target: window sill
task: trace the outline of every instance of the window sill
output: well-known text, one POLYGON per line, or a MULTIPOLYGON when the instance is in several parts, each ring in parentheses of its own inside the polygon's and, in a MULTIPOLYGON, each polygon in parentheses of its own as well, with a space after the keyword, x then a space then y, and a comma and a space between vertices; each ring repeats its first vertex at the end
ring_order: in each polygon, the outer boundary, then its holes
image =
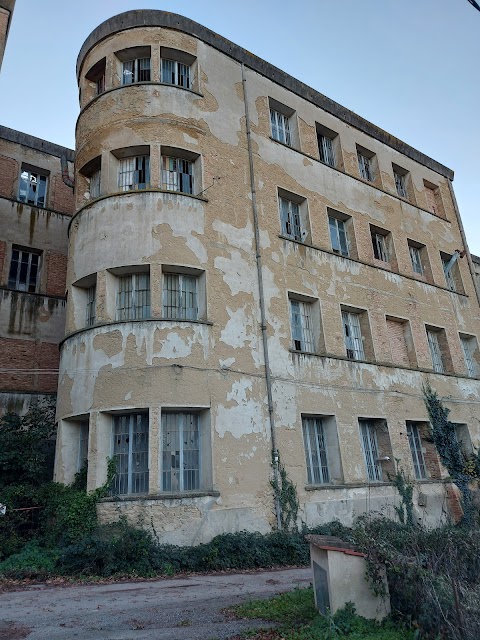
POLYGON ((66 296, 61 296, 49 294, 45 292, 31 292, 21 291, 17 289, 14 289, 10 287, 0 285, 0 290, 8 291, 12 293, 30 296, 34 296, 39 297, 56 299, 60 301, 66 301, 66 296))
MULTIPOLYGON (((307 485, 303 486, 305 490, 310 492, 314 491, 337 490, 344 490, 368 487, 394 487, 394 482, 378 481, 366 481, 364 482, 360 482, 344 484, 335 484, 307 485)), ((451 479, 446 478, 444 479, 432 479, 412 480, 416 484, 420 484, 424 485, 429 484, 443 484, 451 482, 451 479)))
POLYGON ((189 499, 203 497, 220 497, 220 492, 212 490, 200 490, 198 491, 174 492, 170 492, 151 494, 140 494, 130 495, 112 496, 104 498, 100 501, 101 503, 122 502, 144 501, 148 500, 155 501, 189 499))

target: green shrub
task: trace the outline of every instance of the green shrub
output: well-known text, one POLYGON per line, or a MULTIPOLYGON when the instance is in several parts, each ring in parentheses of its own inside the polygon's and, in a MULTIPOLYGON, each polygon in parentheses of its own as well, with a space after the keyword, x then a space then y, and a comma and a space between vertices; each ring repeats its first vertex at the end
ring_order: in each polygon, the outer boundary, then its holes
POLYGON ((0 574, 5 577, 14 579, 31 578, 45 578, 54 573, 58 554, 56 550, 47 549, 43 547, 39 546, 37 542, 31 542, 26 544, 20 552, 16 554, 10 555, 7 559, 0 563, 0 574))

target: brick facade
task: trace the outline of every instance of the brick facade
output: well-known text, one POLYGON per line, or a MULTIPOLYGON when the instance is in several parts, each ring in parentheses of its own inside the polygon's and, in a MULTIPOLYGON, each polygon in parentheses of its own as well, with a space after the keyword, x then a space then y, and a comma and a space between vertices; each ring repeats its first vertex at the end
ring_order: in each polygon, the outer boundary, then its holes
POLYGON ((65 294, 66 271, 67 265, 67 255, 48 251, 45 259, 47 272, 46 291, 47 295, 58 296, 64 296, 65 294))
POLYGON ((50 190, 51 188, 50 200, 49 200, 51 208, 65 213, 72 214, 74 213, 74 201, 73 190, 64 183, 62 177, 59 175, 55 175, 51 180, 50 190))
POLYGON ((17 161, 0 154, 0 195, 9 198, 14 197, 14 184, 19 172, 19 165, 17 161))
POLYGON ((6 369, 7 373, 2 374, 2 391, 55 393, 57 386, 57 372, 59 361, 58 345, 54 344, 28 340, 0 338, 0 369, 6 369))

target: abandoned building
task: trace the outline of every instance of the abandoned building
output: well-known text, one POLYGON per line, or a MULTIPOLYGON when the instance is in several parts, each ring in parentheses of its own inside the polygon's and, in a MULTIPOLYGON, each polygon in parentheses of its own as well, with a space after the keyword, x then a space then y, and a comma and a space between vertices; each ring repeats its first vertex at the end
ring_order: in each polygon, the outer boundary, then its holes
POLYGON ((55 480, 69 483, 88 460, 88 488, 105 484, 109 457, 117 461, 112 495, 99 506, 104 522, 124 514, 134 523, 152 524, 162 541, 194 545, 222 532, 242 530, 270 531, 285 507, 271 484, 283 466, 299 497, 299 517, 310 527, 336 518, 348 524, 359 514, 376 510, 394 516, 393 506, 398 497, 390 479, 397 466, 415 481, 415 515, 428 525, 456 515, 457 501, 429 437, 422 387, 426 382, 444 398, 465 448, 480 444, 479 402, 480 380, 478 285, 452 187, 452 171, 268 63, 185 17, 161 11, 129 11, 107 20, 89 35, 78 56, 77 73, 80 95, 74 174, 69 151, 14 132, 2 131, 2 144, 15 145, 4 155, 17 160, 3 193, 1 216, 10 219, 2 277, 2 340, 33 340, 17 330, 20 302, 34 296, 33 306, 50 318, 49 345, 60 343, 55 480), (59 265, 68 245, 65 330, 60 331, 65 306, 60 279, 49 285, 48 259, 59 265), (36 263, 38 271, 33 291, 22 280, 20 265, 36 263), (24 198, 24 181, 37 179, 35 203, 24 198), (75 181, 73 218, 67 193, 70 179, 75 181), (60 187, 61 156, 68 170, 60 187))

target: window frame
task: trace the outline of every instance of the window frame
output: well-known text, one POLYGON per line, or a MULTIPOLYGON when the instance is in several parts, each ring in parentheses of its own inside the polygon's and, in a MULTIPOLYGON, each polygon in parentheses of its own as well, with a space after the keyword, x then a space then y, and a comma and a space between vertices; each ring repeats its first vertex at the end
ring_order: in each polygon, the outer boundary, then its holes
POLYGON ((127 60, 122 60, 121 86, 125 86, 147 82, 151 82, 152 72, 151 56, 145 57, 131 58, 127 60), (129 73, 132 77, 132 81, 125 81, 129 73), (147 69, 144 62, 148 61, 148 67, 147 69), (126 67, 128 66, 132 67, 129 69, 126 67), (148 78, 145 77, 148 73, 148 78), (144 77, 141 77, 142 73, 144 77))
POLYGON ((85 326, 90 327, 94 326, 96 321, 96 282, 85 289, 86 300, 85 319, 85 326))
POLYGON ((138 411, 112 415, 112 456, 116 463, 116 471, 111 490, 111 495, 144 495, 149 493, 149 456, 150 442, 149 415, 148 411, 138 411), (118 440, 119 436, 125 436, 120 440, 124 440, 123 444, 128 445, 127 451, 117 450, 121 444, 118 440), (136 436, 140 441, 140 445, 143 445, 143 450, 134 451, 136 436), (143 467, 140 472, 133 470, 140 465, 143 467), (135 427, 140 424, 141 430, 136 432, 135 427), (134 474, 140 476, 134 484, 134 474), (128 433, 126 430, 120 431, 122 427, 128 426, 128 433), (124 478, 126 478, 126 491, 124 491, 125 485, 124 478), (134 488, 140 488, 140 491, 135 491, 134 488))
POLYGON ((363 418, 358 420, 360 432, 360 437, 367 477, 367 482, 383 482, 383 470, 379 458, 379 450, 377 432, 377 426, 374 420, 363 418))
POLYGON ((346 226, 347 221, 338 217, 332 215, 328 211, 328 218, 329 232, 332 250, 335 253, 344 257, 350 257, 350 243, 346 226), (344 239, 344 247, 342 248, 341 232, 343 233, 344 239), (332 221, 335 228, 333 231, 332 227, 332 221), (342 227, 340 231, 339 224, 342 227))
POLYGON ((88 465, 89 441, 89 420, 81 420, 79 424, 78 435, 78 445, 77 468, 77 472, 81 471, 85 465, 88 465))
POLYGON ((161 188, 171 192, 194 196, 195 194, 196 183, 195 168, 196 160, 179 156, 167 155, 162 152, 161 159, 161 188), (188 171, 178 170, 177 165, 184 163, 181 167, 183 169, 187 167, 188 171), (174 169, 166 167, 168 160, 170 165, 175 165, 174 169))
POLYGON ((376 175, 373 162, 375 154, 369 152, 358 145, 357 146, 357 158, 359 173, 361 178, 366 181, 370 183, 375 183, 376 175))
POLYGON ((468 377, 473 378, 479 377, 479 366, 474 354, 478 351, 478 343, 476 337, 474 336, 463 334, 459 335, 464 358, 464 362, 468 377))
POLYGON ((150 154, 143 154, 141 155, 131 155, 118 158, 118 189, 122 192, 138 191, 145 190, 150 188, 150 154), (128 167, 126 163, 134 161, 134 167, 128 167), (131 175, 131 180, 121 177, 131 175), (143 182, 140 178, 144 178, 143 182))
POLYGON ((22 247, 17 245, 13 245, 11 254, 8 281, 8 288, 12 290, 27 293, 36 293, 39 291, 41 280, 42 251, 31 248, 22 247), (26 264, 25 281, 20 287, 20 279, 22 272, 22 266, 25 264, 22 258, 24 254, 28 257, 26 264), (33 257, 37 258, 34 268, 35 272, 35 280, 33 284, 31 279, 33 257), (14 263, 17 265, 15 274, 13 277, 14 263), (17 252, 18 257, 15 261, 14 256, 17 252))
POLYGON ((164 271, 162 275, 162 317, 167 320, 183 320, 198 321, 200 313, 199 296, 199 280, 200 276, 198 274, 174 272, 170 271, 164 271), (174 306, 166 304, 169 292, 172 292, 177 295, 179 304, 174 306), (166 284, 174 278, 176 278, 179 286, 174 289, 167 288, 166 284), (184 282, 194 282, 194 292, 186 290, 183 286, 184 282), (189 306, 182 303, 190 296, 194 295, 194 306, 189 306), (171 316, 166 310, 175 308, 181 312, 171 316), (188 310, 192 311, 192 317, 188 317, 188 310))
POLYGON ((151 318, 151 294, 150 271, 134 271, 127 273, 117 274, 117 285, 115 311, 115 318, 117 322, 126 322, 134 320, 143 320, 151 318), (122 292, 122 283, 127 281, 130 278, 130 290, 127 289, 122 292), (141 288, 139 281, 141 277, 146 278, 147 287, 141 288), (130 299, 130 305, 121 304, 122 294, 126 303, 129 296, 130 299), (139 304, 139 296, 141 296, 147 301, 139 304))
POLYGON ((358 312, 341 308, 344 342, 347 358, 353 361, 365 361, 366 359, 364 342, 365 338, 362 331, 360 317, 363 312, 358 312), (356 333, 359 335, 350 335, 356 333))
MULTIPOLYGON (((204 489, 205 479, 204 469, 206 462, 203 458, 206 434, 205 436, 201 412, 194 410, 184 409, 186 410, 170 410, 162 411, 160 435, 160 460, 159 489, 160 493, 182 493, 194 491, 200 491, 204 489), (197 434, 194 439, 196 447, 190 450, 196 452, 198 464, 189 469, 185 469, 185 446, 184 427, 188 420, 196 427, 193 432, 197 434), (180 445, 178 449, 166 448, 165 444, 167 439, 168 432, 166 424, 169 416, 176 416, 175 430, 169 430, 179 433, 176 444, 180 445), (185 471, 194 473, 193 482, 185 482, 185 471), (172 480, 177 474, 177 487, 173 488, 172 480), (170 454, 170 465, 165 464, 170 454), (171 474, 168 482, 168 474, 171 474), (185 484, 190 485, 185 488, 185 484)), ((195 462, 195 454, 192 461, 195 462)))
POLYGON ((270 122, 272 138, 276 141, 286 145, 292 148, 292 135, 290 125, 290 118, 281 112, 270 107, 270 122))
POLYGON ((290 327, 291 332, 292 350, 304 353, 317 353, 317 338, 315 330, 314 314, 315 312, 314 308, 315 302, 312 300, 303 300, 296 297, 289 297, 290 327), (294 314, 294 307, 298 308, 298 312, 294 314), (300 319, 297 322, 296 318, 300 319))
POLYGON ((27 205, 42 208, 47 208, 47 203, 50 171, 38 168, 28 164, 22 163, 19 176, 18 193, 18 201, 22 202, 27 205), (34 192, 34 198, 29 198, 32 187, 32 180, 33 176, 36 180, 36 189, 34 192), (25 195, 23 198, 21 193, 23 184, 25 191, 25 195), (28 178, 24 178, 24 173, 28 174, 28 178), (43 182, 43 189, 39 188, 43 182))
POLYGON ((423 264, 421 258, 421 254, 422 248, 414 245, 408 242, 409 253, 413 272, 421 276, 425 276, 425 272, 423 264))
POLYGON ((407 421, 406 423, 407 437, 409 444, 415 476, 416 480, 423 480, 428 478, 428 476, 423 449, 421 433, 419 423, 412 421, 407 421))
POLYGON ((381 233, 375 228, 371 227, 371 238, 372 242, 373 254, 374 259, 378 260, 390 265, 391 259, 390 251, 388 245, 388 237, 391 232, 381 233))
POLYGON ((331 481, 327 449, 327 439, 322 418, 318 416, 302 416, 302 428, 304 448, 306 461, 307 479, 309 485, 313 485, 330 484, 331 481), (314 464, 315 459, 318 464, 314 464))
POLYGON ((191 66, 174 59, 161 57, 161 82, 173 86, 177 86, 188 90, 192 90, 191 66), (165 79, 165 74, 172 76, 172 82, 165 79), (170 70, 165 67, 171 66, 170 70), (180 80, 185 79, 184 82, 180 80))
POLYGON ((446 373, 446 368, 442 351, 439 340, 439 334, 442 330, 437 330, 427 327, 426 326, 427 339, 429 347, 430 355, 432 363, 432 369, 437 373, 446 373))

